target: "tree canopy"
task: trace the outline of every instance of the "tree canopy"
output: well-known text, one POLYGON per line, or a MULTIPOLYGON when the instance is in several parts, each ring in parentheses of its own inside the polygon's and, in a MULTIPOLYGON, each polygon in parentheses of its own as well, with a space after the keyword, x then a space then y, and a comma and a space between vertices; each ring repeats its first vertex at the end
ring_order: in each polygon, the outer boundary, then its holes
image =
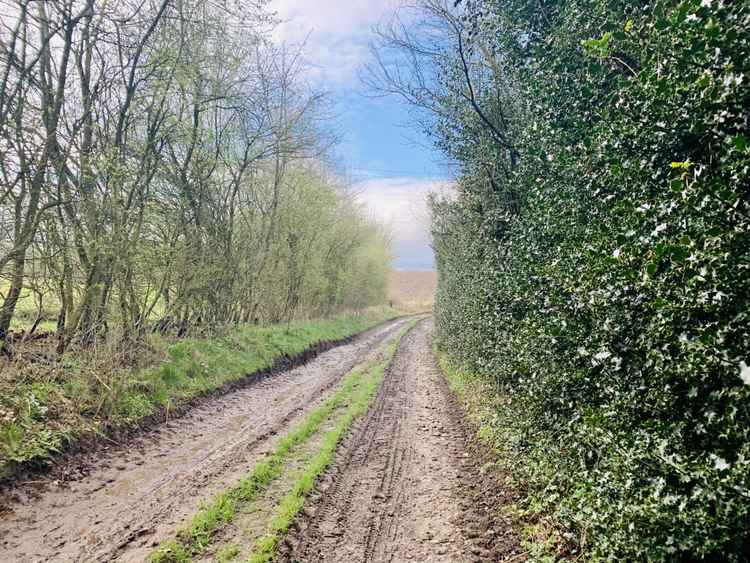
POLYGON ((306 315, 323 315, 384 301, 391 246, 387 231, 365 214, 327 162, 332 135, 326 131, 327 97, 309 86, 299 51, 271 41, 275 22, 265 2, 215 2, 208 0, 57 0, 53 1, 5 0, 0 33, 0 338, 7 346, 20 299, 36 296, 40 314, 27 330, 33 333, 46 310, 56 309, 55 331, 60 353, 74 342, 87 346, 107 337, 128 346, 149 329, 183 333, 243 322, 276 322, 306 315))

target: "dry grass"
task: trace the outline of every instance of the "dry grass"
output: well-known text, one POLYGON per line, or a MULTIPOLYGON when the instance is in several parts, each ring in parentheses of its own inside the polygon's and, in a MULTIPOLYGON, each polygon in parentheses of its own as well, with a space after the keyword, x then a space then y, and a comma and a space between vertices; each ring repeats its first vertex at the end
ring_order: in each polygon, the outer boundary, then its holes
POLYGON ((437 284, 437 273, 433 271, 405 270, 401 271, 392 271, 390 281, 389 298, 393 307, 401 310, 419 312, 432 310, 433 306, 437 284))

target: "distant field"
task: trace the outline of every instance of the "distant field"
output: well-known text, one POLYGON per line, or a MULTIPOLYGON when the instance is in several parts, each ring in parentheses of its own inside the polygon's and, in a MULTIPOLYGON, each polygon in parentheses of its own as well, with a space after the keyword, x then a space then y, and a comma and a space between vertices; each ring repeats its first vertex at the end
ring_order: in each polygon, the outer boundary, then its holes
POLYGON ((437 285, 437 273, 432 271, 404 270, 404 271, 392 271, 390 282, 389 297, 393 307, 404 310, 413 311, 423 311, 432 309, 437 285))

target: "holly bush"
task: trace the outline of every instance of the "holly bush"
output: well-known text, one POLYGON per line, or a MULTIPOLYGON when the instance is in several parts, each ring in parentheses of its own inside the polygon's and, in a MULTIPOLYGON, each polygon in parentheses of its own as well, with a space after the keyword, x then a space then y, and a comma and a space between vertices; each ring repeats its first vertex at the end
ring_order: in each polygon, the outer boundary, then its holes
POLYGON ((512 142, 514 155, 492 148, 491 134, 476 136, 476 117, 451 110, 441 117, 442 147, 462 165, 456 198, 433 201, 433 231, 440 281, 436 306, 438 344, 455 358, 499 383, 512 399, 515 445, 528 456, 537 481, 556 494, 556 516, 573 540, 594 558, 633 560, 745 560, 750 552, 750 180, 750 2, 734 0, 632 1, 601 0, 485 0, 458 4, 468 39, 495 73, 494 80, 476 80, 480 105, 501 98, 502 113, 487 111, 512 142), (510 86, 498 92, 497 82, 510 86))

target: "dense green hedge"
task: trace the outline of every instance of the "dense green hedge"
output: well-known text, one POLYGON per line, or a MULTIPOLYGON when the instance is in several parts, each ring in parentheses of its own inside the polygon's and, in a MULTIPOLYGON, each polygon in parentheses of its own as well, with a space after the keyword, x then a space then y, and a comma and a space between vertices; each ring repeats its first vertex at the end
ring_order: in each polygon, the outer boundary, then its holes
MULTIPOLYGON (((510 85, 500 104, 517 155, 512 159, 475 130, 476 116, 456 112, 449 97, 444 102, 449 111, 439 127, 444 148, 462 164, 459 196, 452 201, 435 202, 434 234, 440 281, 436 310, 440 345, 457 359, 504 384, 517 412, 516 445, 537 461, 536 478, 558 499, 557 519, 592 556, 629 560, 746 559, 750 550, 750 158, 750 2, 739 0, 633 1, 595 0, 547 1, 489 0, 462 5, 463 23, 475 44, 494 54, 496 78, 510 85), (485 170, 505 158, 510 172, 488 180, 485 170)), ((486 108, 498 92, 491 81, 478 81, 486 108)))

